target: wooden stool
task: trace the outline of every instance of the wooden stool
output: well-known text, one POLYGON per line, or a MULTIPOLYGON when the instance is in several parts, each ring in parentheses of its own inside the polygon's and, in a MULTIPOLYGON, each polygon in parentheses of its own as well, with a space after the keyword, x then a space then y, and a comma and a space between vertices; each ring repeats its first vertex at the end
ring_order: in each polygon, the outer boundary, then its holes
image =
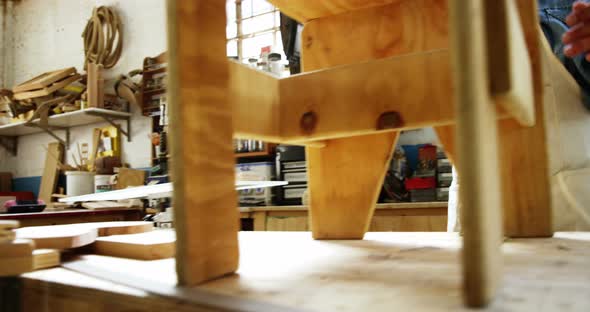
POLYGON ((351 0, 270 0, 282 11, 305 24, 302 39, 302 67, 305 73, 281 79, 227 60, 225 32, 225 1, 169 0, 169 91, 172 158, 177 239, 177 269, 180 284, 192 285, 234 272, 238 266, 238 215, 234 185, 233 137, 255 138, 273 142, 306 145, 309 176, 311 229, 315 239, 362 239, 368 228, 387 167, 400 130, 429 126, 434 127, 450 158, 457 165, 461 179, 462 218, 464 231, 463 262, 466 303, 471 306, 482 306, 491 300, 501 277, 501 234, 512 237, 547 237, 552 235, 547 108, 554 99, 543 95, 550 82, 543 76, 542 61, 551 59, 541 47, 536 4, 535 0, 500 1, 390 0, 355 1, 351 0))

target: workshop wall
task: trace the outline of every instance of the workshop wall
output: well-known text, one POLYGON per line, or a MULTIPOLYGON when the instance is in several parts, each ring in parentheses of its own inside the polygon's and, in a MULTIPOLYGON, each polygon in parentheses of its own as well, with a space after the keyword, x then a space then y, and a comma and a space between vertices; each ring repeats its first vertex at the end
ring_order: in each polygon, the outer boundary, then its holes
POLYGON ((0 88, 5 88, 9 86, 6 83, 8 78, 8 74, 5 69, 4 65, 7 59, 11 59, 12 51, 11 47, 10 40, 11 39, 9 35, 12 31, 12 24, 13 15, 11 14, 13 5, 13 1, 0 1, 0 88))
MULTIPOLYGON (((120 74, 142 67, 143 57, 156 55, 166 50, 165 0, 22 0, 12 3, 4 17, 9 17, 2 33, 3 58, 0 69, 4 87, 10 87, 46 71, 75 66, 81 73, 84 60, 82 33, 94 6, 107 5, 114 7, 120 15, 124 27, 123 31, 124 45, 121 57, 116 66, 104 73, 106 79, 116 78, 120 74)), ((46 153, 42 147, 55 140, 45 133, 19 137, 17 157, 11 157, 3 148, 0 152, 0 171, 10 171, 17 177, 38 176, 42 174, 46 153)), ((132 107, 133 116, 131 125, 132 143, 123 138, 123 161, 137 168, 150 167, 151 153, 148 135, 151 128, 150 119, 142 116, 138 108, 132 107)), ((71 151, 67 152, 66 162, 70 156, 70 152, 75 150, 75 144, 85 142, 91 144, 93 128, 107 125, 106 123, 71 128, 71 151)))

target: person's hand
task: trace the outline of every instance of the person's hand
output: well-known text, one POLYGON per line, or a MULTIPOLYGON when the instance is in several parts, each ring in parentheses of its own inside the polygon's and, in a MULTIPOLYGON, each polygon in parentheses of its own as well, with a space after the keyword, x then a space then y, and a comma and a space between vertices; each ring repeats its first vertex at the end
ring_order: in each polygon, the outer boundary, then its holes
POLYGON ((564 50, 564 54, 569 57, 573 57, 584 53, 586 61, 590 61, 590 3, 586 3, 581 1, 578 1, 573 4, 572 11, 566 18, 566 22, 570 29, 563 35, 562 40, 565 45, 564 50))

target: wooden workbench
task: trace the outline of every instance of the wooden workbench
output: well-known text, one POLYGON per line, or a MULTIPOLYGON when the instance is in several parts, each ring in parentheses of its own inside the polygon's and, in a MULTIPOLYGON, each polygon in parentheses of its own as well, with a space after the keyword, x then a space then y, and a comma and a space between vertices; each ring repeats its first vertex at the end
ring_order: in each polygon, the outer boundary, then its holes
MULTIPOLYGON (((241 232, 239 236, 240 244, 240 266, 237 273, 193 288, 176 288, 175 263, 173 259, 154 261, 138 261, 96 256, 80 256, 65 263, 63 267, 25 274, 20 279, 23 288, 21 295, 22 311, 181 311, 288 311, 292 310, 317 311, 462 311, 460 262, 458 260, 461 241, 458 235, 450 233, 368 233, 364 241, 313 241, 309 233, 241 232)), ((495 311, 587 311, 590 301, 590 233, 559 233, 549 239, 510 239, 503 244, 505 268, 503 273, 504 287, 488 310, 495 311)))
POLYGON ((34 226, 53 225, 77 223, 94 222, 119 221, 136 221, 141 220, 142 216, 141 212, 141 208, 136 207, 132 208, 113 208, 97 210, 79 209, 48 210, 37 213, 0 214, 0 220, 18 220, 21 227, 34 226))
MULTIPOLYGON (((389 203, 377 204, 376 209, 370 227, 370 231, 377 232, 406 231, 418 232, 441 231, 446 231, 447 217, 447 202, 417 202, 415 203, 389 203)), ((308 206, 262 206, 260 207, 240 207, 241 218, 253 218, 255 231, 308 231, 308 206)))

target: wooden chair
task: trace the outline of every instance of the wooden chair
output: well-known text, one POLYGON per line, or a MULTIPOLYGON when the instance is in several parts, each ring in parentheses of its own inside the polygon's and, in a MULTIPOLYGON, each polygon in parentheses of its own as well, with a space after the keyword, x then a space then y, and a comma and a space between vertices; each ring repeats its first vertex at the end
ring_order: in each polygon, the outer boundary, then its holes
POLYGON ((482 306, 491 300, 501 277, 501 234, 511 237, 550 237, 552 229, 547 109, 553 99, 543 95, 550 83, 543 74, 542 65, 556 63, 542 47, 535 0, 500 1, 392 0, 298 0, 270 0, 275 6, 305 25, 302 37, 302 74, 280 79, 227 60, 225 32, 225 0, 170 0, 168 9, 169 37, 169 90, 172 158, 177 239, 177 269, 180 284, 193 285, 234 272, 238 266, 238 215, 234 185, 233 137, 245 137, 306 146, 309 175, 311 227, 314 239, 362 239, 368 228, 383 179, 400 130, 433 125, 451 160, 458 166, 461 179, 462 220, 464 231, 463 257, 465 298, 469 306, 482 306))

